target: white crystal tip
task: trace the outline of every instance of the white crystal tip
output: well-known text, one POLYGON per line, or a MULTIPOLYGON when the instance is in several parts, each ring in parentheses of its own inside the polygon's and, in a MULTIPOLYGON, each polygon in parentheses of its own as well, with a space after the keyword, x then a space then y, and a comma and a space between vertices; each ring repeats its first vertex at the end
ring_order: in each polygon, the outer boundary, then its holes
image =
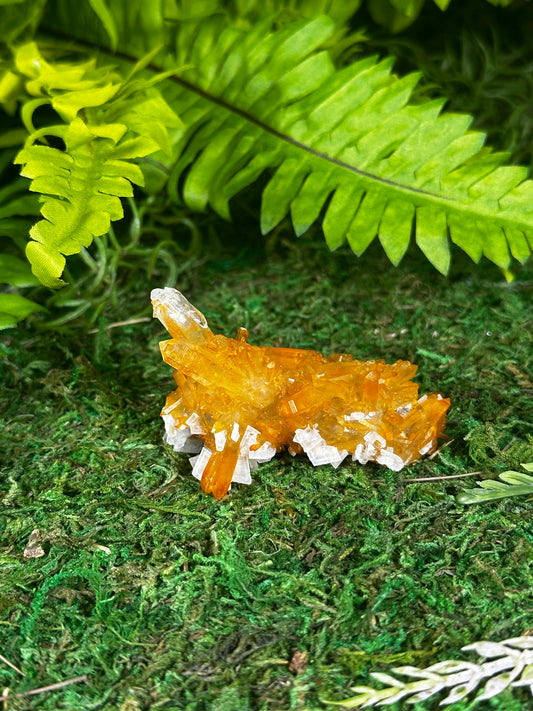
POLYGON ((192 321, 203 328, 207 328, 207 322, 203 314, 199 311, 176 289, 169 287, 164 287, 151 290, 151 298, 154 308, 154 316, 158 318, 166 325, 161 314, 160 307, 164 307, 168 315, 173 322, 182 326, 188 326, 192 321))

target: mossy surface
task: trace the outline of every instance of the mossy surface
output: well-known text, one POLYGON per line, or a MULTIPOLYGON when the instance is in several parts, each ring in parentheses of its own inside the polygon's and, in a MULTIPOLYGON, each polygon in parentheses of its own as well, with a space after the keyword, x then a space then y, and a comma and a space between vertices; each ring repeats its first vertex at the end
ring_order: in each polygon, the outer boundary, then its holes
MULTIPOLYGON (((155 282, 139 279, 136 291, 107 314, 97 333, 51 335, 26 327, 3 336, 1 495, 0 651, 26 673, 24 678, 0 662, 0 685, 11 689, 10 709, 262 709, 326 709, 320 699, 347 698, 350 686, 366 682, 370 671, 405 663, 421 666, 462 655, 460 647, 478 639, 517 636, 533 629, 533 535, 531 500, 526 497, 464 508, 454 498, 473 478, 410 482, 405 479, 442 476, 480 470, 488 477, 532 459, 533 363, 531 303, 533 267, 522 268, 510 286, 488 262, 476 267, 456 253, 450 277, 441 277, 416 253, 396 269, 375 249, 356 261, 347 250, 331 254, 321 243, 309 240, 294 244, 281 238, 268 255, 257 246, 231 250, 185 276, 179 286, 206 315, 214 331, 233 335, 241 324, 250 329, 250 342, 351 352, 361 358, 410 359, 419 364, 420 391, 440 390, 453 401, 446 430, 450 438, 437 455, 396 474, 375 465, 313 468, 304 457, 279 456, 258 470, 250 487, 238 486, 220 503, 201 493, 186 458, 162 444, 160 408, 173 383, 170 369, 159 359, 158 344, 166 335, 157 321, 106 328, 142 308, 155 282), (27 698, 15 694, 85 674, 88 681, 27 698), (28 559, 23 552, 34 529, 38 530, 44 556, 28 559)), ((523 689, 500 697, 484 707, 519 711, 528 695, 523 689)), ((433 710, 438 701, 415 707, 433 710)))

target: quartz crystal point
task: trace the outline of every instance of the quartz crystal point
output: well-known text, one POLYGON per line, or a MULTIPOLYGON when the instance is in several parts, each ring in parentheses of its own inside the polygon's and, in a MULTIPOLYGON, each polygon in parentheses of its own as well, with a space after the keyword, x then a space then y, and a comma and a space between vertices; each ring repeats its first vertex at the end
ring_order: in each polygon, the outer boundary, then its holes
POLYGON ((177 389, 168 396, 162 414, 166 430, 165 439, 176 451, 191 453, 192 474, 200 480, 203 491, 220 498, 226 494, 232 482, 251 483, 250 472, 286 446, 293 455, 304 451, 314 465, 332 464, 336 468, 348 455, 362 464, 373 461, 397 471, 421 456, 435 451, 450 401, 437 393, 418 397, 418 386, 411 381, 418 367, 405 360, 388 365, 383 360, 359 361, 346 354, 323 355, 311 350, 254 346, 247 343, 247 330, 241 327, 235 339, 213 334, 204 316, 176 289, 153 289, 151 296, 155 313, 173 338, 160 344, 163 360, 173 367, 177 389))

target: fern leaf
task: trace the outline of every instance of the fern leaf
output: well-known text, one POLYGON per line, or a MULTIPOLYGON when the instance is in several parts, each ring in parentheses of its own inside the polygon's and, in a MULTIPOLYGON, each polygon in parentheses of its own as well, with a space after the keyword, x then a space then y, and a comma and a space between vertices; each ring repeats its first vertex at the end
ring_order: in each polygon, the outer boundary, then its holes
POLYGON ((133 161, 160 150, 170 151, 169 127, 179 127, 178 119, 159 94, 152 87, 153 81, 132 81, 124 83, 118 74, 96 66, 94 61, 76 64, 45 61, 34 42, 19 48, 16 55, 16 66, 21 75, 26 78, 26 90, 31 95, 39 96, 38 104, 30 100, 22 111, 27 125, 32 128, 31 113, 37 105, 47 102, 66 123, 31 132, 25 146, 14 160, 22 166, 21 174, 31 179, 30 190, 41 194, 43 219, 32 227, 26 253, 34 273, 45 286, 58 287, 65 283, 60 279, 66 263, 65 256, 74 254, 108 231, 111 221, 120 219, 123 214, 120 198, 133 196, 133 184, 143 186, 144 177, 140 167, 133 161), (64 144, 64 150, 36 142, 52 136, 60 138, 64 144))
MULTIPOLYGON (((125 126, 116 125, 115 137, 102 138, 89 129, 81 119, 75 118, 63 133, 65 151, 46 146, 36 145, 26 147, 17 155, 16 162, 23 164, 22 175, 32 179, 31 190, 44 194, 41 212, 45 218, 32 227, 30 234, 33 241, 28 244, 26 253, 35 274, 44 285, 55 287, 62 285, 59 279, 65 267, 65 256, 77 253, 82 246, 88 247, 94 237, 108 232, 111 220, 121 219, 123 212, 119 197, 133 195, 131 181, 142 185, 142 174, 138 166, 113 160, 115 147, 125 131, 125 126)), ((150 143, 147 152, 153 152, 155 146, 150 143)))
POLYGON ((399 79, 391 73, 391 61, 366 58, 337 71, 328 53, 322 49, 336 28, 328 17, 323 16, 271 30, 262 22, 247 31, 228 26, 224 17, 203 22, 201 32, 177 32, 175 61, 192 64, 167 95, 187 127, 175 145, 176 155, 168 187, 170 195, 198 211, 209 206, 228 219, 230 199, 268 170, 271 174, 262 199, 261 228, 266 234, 290 213, 296 234, 301 234, 321 218, 327 243, 334 250, 346 240, 358 256, 377 236, 393 264, 398 264, 413 240, 440 272, 448 272, 452 242, 477 262, 483 255, 505 270, 513 257, 522 262, 530 256, 533 239, 533 184, 523 167, 502 165, 507 156, 484 147, 485 134, 470 130, 471 116, 442 113, 442 102, 408 103, 419 78, 415 73, 399 79))
POLYGON ((347 708, 357 708, 389 705, 401 699, 405 699, 407 703, 412 704, 426 700, 442 692, 449 691, 448 695, 440 702, 440 706, 446 706, 464 699, 484 684, 482 692, 476 698, 476 702, 495 697, 508 688, 523 686, 529 686, 533 694, 533 639, 529 635, 505 640, 500 643, 481 641, 463 647, 462 651, 473 651, 483 658, 496 660, 479 664, 454 660, 448 660, 437 663, 425 669, 412 666, 397 667, 392 669, 395 674, 414 679, 414 681, 400 681, 390 674, 370 673, 373 678, 386 686, 381 689, 361 686, 352 688, 357 695, 351 698, 336 702, 327 699, 326 703, 347 708))
MULTIPOLYGON (((477 482, 480 488, 474 489, 468 489, 462 492, 457 498, 458 502, 464 504, 480 503, 520 495, 533 495, 533 477, 521 472, 511 471, 506 471, 498 476, 501 481, 491 480, 485 480, 477 482)), ((520 465, 527 471, 533 472, 533 463, 520 465)))

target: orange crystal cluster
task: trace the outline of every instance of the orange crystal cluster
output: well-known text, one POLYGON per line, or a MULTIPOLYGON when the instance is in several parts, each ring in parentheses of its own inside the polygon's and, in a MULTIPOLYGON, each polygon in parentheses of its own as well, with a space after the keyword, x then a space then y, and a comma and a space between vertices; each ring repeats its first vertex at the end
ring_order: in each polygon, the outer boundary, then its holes
POLYGON ((326 357, 312 350, 254 346, 247 343, 247 329, 240 329, 236 339, 214 334, 208 327, 205 317, 176 289, 154 289, 151 295, 154 311, 173 338, 159 344, 164 361, 173 367, 177 389, 169 395, 162 413, 166 430, 165 439, 175 450, 192 454, 193 475, 200 479, 203 491, 220 498, 226 494, 232 482, 251 483, 251 472, 286 446, 293 455, 304 451, 314 465, 330 464, 336 467, 349 455, 362 464, 374 461, 396 471, 423 455, 435 450, 450 402, 437 393, 418 397, 418 386, 411 381, 418 367, 407 361, 398 361, 390 366, 383 361, 356 361, 351 355, 337 354, 326 357))

